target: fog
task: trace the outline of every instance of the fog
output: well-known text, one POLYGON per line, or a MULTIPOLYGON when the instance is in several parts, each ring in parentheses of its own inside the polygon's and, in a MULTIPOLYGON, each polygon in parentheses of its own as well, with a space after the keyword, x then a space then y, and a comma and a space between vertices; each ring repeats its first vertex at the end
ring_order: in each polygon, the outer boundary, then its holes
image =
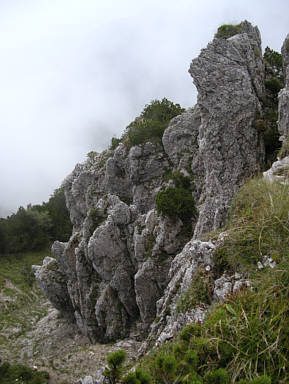
POLYGON ((73 169, 76 163, 84 161, 89 150, 101 151, 107 147, 112 136, 120 136, 125 128, 151 100, 165 97, 187 108, 196 103, 196 91, 188 72, 190 62, 212 38, 218 26, 225 23, 238 23, 246 18, 261 30, 263 49, 267 46, 279 51, 289 29, 289 0, 263 1, 236 0, 170 1, 77 0, 0 0, 0 127, 1 131, 0 150, 0 171, 1 177, 0 200, 0 216, 10 213, 19 207, 46 201, 63 180, 73 169))

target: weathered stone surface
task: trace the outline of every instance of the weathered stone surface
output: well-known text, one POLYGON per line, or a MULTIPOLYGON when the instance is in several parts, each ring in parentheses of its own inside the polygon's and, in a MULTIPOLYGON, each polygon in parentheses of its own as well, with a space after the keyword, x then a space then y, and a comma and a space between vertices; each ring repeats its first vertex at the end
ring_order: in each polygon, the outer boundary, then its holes
POLYGON ((171 121, 163 136, 162 142, 163 142, 164 149, 175 168, 182 170, 187 169, 185 168, 192 163, 192 156, 196 156, 198 153, 198 138, 201 121, 200 111, 197 104, 195 107, 178 116, 171 120, 171 121))
POLYGON ((285 81, 286 86, 288 87, 289 81, 289 71, 288 73, 289 67, 289 33, 286 37, 281 49, 282 58, 283 70, 285 81))
POLYGON ((289 34, 288 34, 283 44, 281 49, 283 61, 283 70, 285 81, 285 86, 279 93, 278 98, 279 96, 278 113, 278 128, 280 135, 284 138, 283 140, 289 136, 289 112, 288 114, 289 106, 289 34))
MULTIPOLYGON (((101 154, 92 154, 84 164, 78 165, 64 183, 67 204, 74 227, 74 232, 68 243, 55 242, 52 248, 56 265, 63 278, 63 289, 71 305, 70 309, 79 329, 93 342, 97 340, 107 341, 128 336, 133 325, 138 321, 140 333, 146 331, 156 314, 156 302, 161 296, 168 282, 168 273, 171 259, 183 246, 189 238, 182 230, 183 226, 181 221, 162 217, 154 210, 155 203, 154 199, 163 184, 163 174, 169 166, 168 157, 160 145, 147 143, 142 146, 132 147, 129 152, 122 143, 116 150, 101 154)), ((48 285, 54 278, 42 265, 37 276, 40 286, 50 299, 53 295, 53 285, 48 285)), ((61 305, 56 306, 61 310, 61 305)))
POLYGON ((275 182, 273 181, 278 181, 284 183, 289 183, 289 158, 288 156, 284 158, 273 163, 270 169, 264 172, 263 171, 263 175, 264 179, 271 183, 275 182))
POLYGON ((204 165, 205 173, 205 180, 200 201, 200 216, 195 231, 195 239, 207 231, 218 228, 223 224, 234 194, 245 179, 259 170, 264 156, 263 150, 258 133, 254 125, 257 112, 261 110, 260 102, 264 95, 264 68, 261 54, 255 54, 261 51, 261 43, 259 31, 247 22, 241 23, 243 32, 228 39, 220 39, 216 38, 200 53, 199 57, 193 60, 189 71, 198 90, 198 103, 201 114, 201 123, 199 137, 199 153, 204 165))
MULTIPOLYGON (((264 72, 259 31, 246 21, 242 25, 242 33, 227 39, 214 39, 191 64, 190 70, 199 93, 197 105, 171 121, 163 136, 163 145, 148 142, 128 149, 122 142, 115 150, 106 150, 102 154, 90 153, 86 162, 77 166, 63 183, 68 208, 73 226, 73 234, 68 243, 56 242, 53 246, 53 272, 44 265, 37 269, 36 276, 44 292, 58 308, 72 315, 79 329, 92 341, 108 341, 128 336, 133 330, 145 335, 156 316, 158 320, 153 323, 150 334, 151 339, 165 340, 169 338, 189 321, 201 320, 205 317, 206 305, 184 313, 177 313, 176 308, 180 296, 193 282, 196 271, 201 265, 207 273, 212 273, 212 254, 216 245, 198 240, 204 232, 218 228, 223 224, 234 194, 247 177, 259 170, 264 156, 262 141, 254 125, 257 112, 261 110, 261 102, 264 92, 264 72), (173 175, 177 170, 189 178, 199 214, 185 225, 180 219, 165 217, 155 210, 155 196, 163 188, 176 185, 173 175), (53 298, 55 292, 61 297, 57 299, 53 298), (193 232, 195 241, 190 240, 193 232)), ((234 278, 230 283, 233 291, 235 282, 234 278)))
MULTIPOLYGON (((157 344, 162 342, 174 336, 187 324, 191 322, 203 321, 206 311, 206 306, 194 308, 185 313, 180 312, 176 309, 182 293, 183 295, 194 281, 195 274, 200 266, 205 267, 213 265, 212 257, 215 247, 211 242, 202 242, 198 240, 192 240, 186 244, 184 248, 173 260, 168 274, 169 278, 169 282, 162 298, 157 303, 157 309, 156 320, 151 326, 151 330, 147 340, 152 341, 156 340, 157 344)), ((141 346, 140 354, 145 350, 145 346, 141 346)))
POLYGON ((73 318, 73 308, 68 292, 66 282, 66 276, 60 271, 57 263, 55 259, 50 257, 46 257, 43 261, 43 265, 41 267, 37 266, 32 267, 34 271, 36 279, 39 283, 40 287, 45 293, 47 297, 51 302, 55 308, 59 310, 65 316, 69 318, 73 318))

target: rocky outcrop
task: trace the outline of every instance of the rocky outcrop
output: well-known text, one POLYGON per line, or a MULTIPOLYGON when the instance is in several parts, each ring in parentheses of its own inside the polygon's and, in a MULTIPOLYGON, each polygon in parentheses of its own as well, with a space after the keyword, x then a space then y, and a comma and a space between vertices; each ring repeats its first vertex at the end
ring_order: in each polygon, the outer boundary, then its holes
POLYGON ((283 71, 285 82, 285 86, 279 93, 278 116, 278 129, 283 141, 289 136, 289 112, 288 114, 289 106, 289 34, 288 34, 283 44, 281 49, 283 61, 283 71))
POLYGON ((257 113, 261 111, 261 102, 264 96, 264 67, 261 52, 261 41, 258 29, 247 22, 242 22, 241 26, 243 33, 235 35, 228 39, 215 38, 206 48, 202 50, 198 58, 193 60, 189 71, 193 78, 198 91, 198 103, 201 115, 201 123, 199 135, 199 156, 203 164, 205 174, 200 201, 200 215, 195 232, 195 239, 203 233, 218 228, 223 225, 234 194, 245 179, 259 170, 264 157, 264 150, 258 133, 254 125, 257 113))
POLYGON ((61 312, 66 311, 77 324, 79 329, 93 341, 99 340, 105 342, 133 334, 143 338, 153 321, 150 338, 165 338, 171 335, 170 329, 177 329, 190 320, 203 318, 206 308, 199 308, 185 314, 176 313, 177 298, 192 284, 199 266, 209 272, 212 267, 212 253, 216 245, 198 240, 204 232, 218 228, 223 224, 234 194, 247 177, 259 170, 264 154, 262 142, 254 123, 263 95, 264 73, 259 32, 246 21, 242 25, 242 33, 227 39, 214 39, 191 64, 190 70, 199 93, 198 103, 195 107, 172 119, 163 136, 163 145, 148 142, 128 149, 122 142, 115 150, 106 150, 102 154, 90 153, 86 163, 77 166, 63 183, 68 208, 73 226, 73 234, 68 243, 55 243, 52 248, 55 259, 49 262, 54 268, 48 271, 47 264, 37 268, 36 277, 44 292, 61 312), (158 213, 155 206, 155 197, 160 190, 169 186, 176 186, 181 174, 190 185, 188 190, 193 194, 199 214, 186 223, 179 218, 168 217, 158 213))

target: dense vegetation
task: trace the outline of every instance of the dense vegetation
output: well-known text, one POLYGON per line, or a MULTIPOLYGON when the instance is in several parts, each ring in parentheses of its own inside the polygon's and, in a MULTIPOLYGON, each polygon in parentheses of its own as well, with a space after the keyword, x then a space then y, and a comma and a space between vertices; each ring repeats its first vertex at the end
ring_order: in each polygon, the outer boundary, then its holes
POLYGON ((46 372, 39 372, 32 369, 23 365, 11 365, 5 361, 0 367, 0 384, 10 384, 18 382, 22 384, 45 384, 49 382, 49 374, 46 372))
MULTIPOLYGON (((22 356, 21 361, 24 365, 31 365, 31 359, 28 354, 24 353, 25 348, 20 341, 23 337, 31 332, 38 321, 47 315, 47 308, 44 304, 46 300, 37 285, 32 271, 31 266, 41 264, 44 257, 50 254, 49 250, 44 250, 40 252, 31 252, 23 254, 11 255, 2 256, 0 266, 0 348, 0 360, 4 361, 15 362, 22 356)), ((33 370, 33 377, 27 381, 22 379, 20 376, 23 371, 19 366, 12 366, 4 372, 2 368, 7 368, 7 363, 5 366, 0 368, 0 383, 11 384, 16 382, 39 383, 47 383, 45 377, 39 381, 39 377, 33 370)), ((36 351, 38 343, 34 338, 33 343, 33 350, 36 351)))
POLYGON ((168 187, 163 191, 158 192, 155 200, 156 204, 157 211, 172 218, 179 218, 183 221, 186 222, 196 215, 196 211, 194 199, 191 192, 183 188, 168 187))
POLYGON ((17 213, 13 214, 5 219, 0 219, 0 254, 8 254, 42 249, 48 246, 49 243, 54 240, 66 241, 71 234, 72 228, 65 202, 64 191, 60 188, 53 193, 48 202, 38 205, 28 205, 25 210, 22 206, 18 209, 17 213))
POLYGON ((157 100, 153 100, 150 104, 146 105, 140 116, 135 119, 127 128, 121 139, 112 138, 111 149, 114 149, 118 144, 121 141, 129 148, 136 145, 142 144, 149 141, 155 143, 160 143, 164 132, 172 118, 186 111, 179 104, 175 104, 164 97, 161 101, 157 100))
POLYGON ((282 64, 282 55, 266 46, 263 58, 264 58, 265 68, 265 98, 263 104, 263 116, 257 119, 257 126, 262 133, 264 139, 266 156, 267 166, 270 166, 275 159, 280 148, 281 144, 279 140, 279 134, 277 125, 278 115, 278 93, 284 86, 284 80, 282 64))
MULTIPOLYGON (((123 376, 122 382, 126 384, 142 384, 141 378, 145 376, 145 383, 167 384, 172 383, 208 384, 212 383, 273 384, 289 382, 289 325, 289 222, 288 218, 289 206, 289 186, 278 183, 270 184, 261 179, 255 179, 248 182, 239 192, 235 198, 226 232, 225 240, 215 254, 215 268, 209 273, 201 269, 197 272, 195 284, 179 299, 178 311, 185 311, 199 305, 212 303, 212 281, 226 272, 230 274, 241 271, 251 284, 250 288, 244 288, 230 296, 225 301, 214 306, 203 324, 192 324, 183 329, 177 338, 152 351, 149 356, 144 357, 136 372, 123 376), (265 267, 261 270, 257 270, 257 261, 263 261, 264 256, 270 257, 277 263, 275 268, 265 267)), ((207 234, 213 240, 218 234, 207 234)))

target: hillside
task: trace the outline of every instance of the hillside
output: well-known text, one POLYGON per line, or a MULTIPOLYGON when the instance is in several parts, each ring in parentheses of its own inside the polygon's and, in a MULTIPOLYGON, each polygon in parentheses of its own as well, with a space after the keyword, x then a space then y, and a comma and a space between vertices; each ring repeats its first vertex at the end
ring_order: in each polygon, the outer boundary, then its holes
MULTIPOLYGON (((108 349, 95 343, 107 343, 129 338, 125 343, 117 343, 111 350, 129 346, 130 355, 144 356, 140 370, 128 375, 123 381, 128 384, 169 383, 285 383, 289 381, 288 370, 287 330, 288 316, 288 231, 289 196, 288 191, 289 141, 289 34, 284 42, 281 55, 267 47, 263 56, 259 29, 246 21, 236 25, 224 25, 219 28, 214 38, 191 63, 189 71, 198 90, 198 102, 193 108, 186 110, 166 99, 152 101, 128 127, 120 139, 113 138, 110 148, 100 154, 91 151, 86 162, 78 165, 62 184, 73 228, 69 242, 55 241, 52 247, 52 255, 45 258, 42 265, 34 266, 35 276, 41 290, 62 316, 61 323, 80 339, 90 341, 89 351, 96 354, 95 358, 108 349)), ((77 368, 80 355, 57 346, 61 341, 46 334, 47 342, 74 363, 73 375, 81 374, 84 362, 77 368)), ((118 364, 109 359, 109 367, 104 374, 111 384, 121 380, 117 366, 123 362, 120 353, 118 364)), ((104 355, 97 365, 103 366, 104 355)))

